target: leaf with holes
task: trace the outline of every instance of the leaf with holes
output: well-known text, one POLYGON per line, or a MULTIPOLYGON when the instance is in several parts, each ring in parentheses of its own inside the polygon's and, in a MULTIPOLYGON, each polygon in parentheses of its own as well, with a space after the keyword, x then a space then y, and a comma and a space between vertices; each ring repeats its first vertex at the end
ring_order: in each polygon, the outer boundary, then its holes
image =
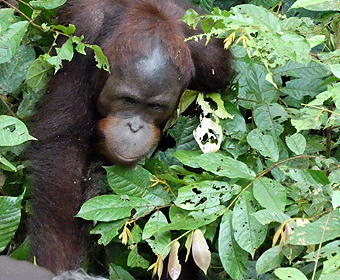
POLYGON ((0 117, 0 146, 15 146, 23 143, 30 140, 36 140, 34 137, 30 136, 28 130, 23 122, 16 118, 9 116, 3 115, 1 116, 0 117))
POLYGON ((153 252, 157 255, 161 254, 165 258, 168 254, 170 250, 170 247, 167 247, 163 252, 163 250, 171 241, 171 235, 170 231, 164 231, 160 232, 159 229, 164 226, 168 225, 167 219, 163 213, 158 211, 151 215, 147 223, 145 224, 143 232, 143 240, 146 240, 153 252))
POLYGON ((249 133, 247 137, 247 141, 251 147, 259 152, 262 156, 267 157, 274 161, 275 162, 277 162, 279 158, 279 150, 277 144, 272 136, 263 134, 259 129, 254 129, 249 133))
POLYGON ((239 197, 236 203, 234 210, 233 218, 232 222, 233 222, 234 233, 235 239, 242 249, 250 253, 254 257, 255 250, 262 244, 265 239, 267 231, 267 226, 261 224, 253 215, 256 211, 259 206, 250 192, 246 191, 239 197))
POLYGON ((234 186, 230 186, 227 182, 219 181, 202 181, 194 184, 183 187, 178 190, 178 196, 174 203, 179 207, 188 210, 195 210, 208 208, 216 206, 222 204, 230 199, 231 197, 239 192, 239 188, 234 186))
POLYGON ((227 273, 231 276, 232 279, 241 280, 247 273, 248 253, 242 249, 240 247, 235 240, 233 231, 232 222, 232 211, 228 211, 223 215, 220 226, 219 233, 218 241, 219 255, 222 264, 227 273))

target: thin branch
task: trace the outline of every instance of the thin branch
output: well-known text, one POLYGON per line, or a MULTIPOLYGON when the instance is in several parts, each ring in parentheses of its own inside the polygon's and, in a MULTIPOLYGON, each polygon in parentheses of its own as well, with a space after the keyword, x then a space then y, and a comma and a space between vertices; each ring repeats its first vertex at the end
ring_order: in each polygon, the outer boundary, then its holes
MULTIPOLYGON (((329 158, 330 156, 331 151, 332 135, 333 128, 334 127, 330 126, 326 128, 326 150, 325 154, 326 158, 329 158)), ((328 119, 330 119, 332 115, 333 106, 333 102, 332 102, 329 107, 330 111, 328 113, 328 119)))
POLYGON ((275 168, 285 163, 296 159, 309 158, 316 158, 320 156, 306 155, 300 155, 290 158, 286 159, 276 163, 272 166, 261 172, 257 175, 253 181, 252 181, 243 189, 241 191, 233 200, 228 206, 226 210, 228 211, 231 207, 241 195, 244 192, 251 186, 252 186, 255 181, 255 179, 261 178, 262 177, 273 170, 275 168))
MULTIPOLYGON (((37 28, 43 31, 44 31, 42 27, 38 25, 25 14, 16 7, 8 2, 4 0, 1 1, 3 2, 8 6, 12 8, 19 13, 28 20, 30 24, 31 24, 37 28)), ((29 7, 31 7, 30 5, 29 7)))
POLYGON ((325 234, 327 227, 328 224, 332 213, 332 211, 330 211, 327 218, 325 225, 323 226, 323 230, 318 250, 314 267, 312 278, 311 280, 314 280, 316 275, 316 272, 318 264, 318 260, 320 259, 321 249, 323 242, 325 234))

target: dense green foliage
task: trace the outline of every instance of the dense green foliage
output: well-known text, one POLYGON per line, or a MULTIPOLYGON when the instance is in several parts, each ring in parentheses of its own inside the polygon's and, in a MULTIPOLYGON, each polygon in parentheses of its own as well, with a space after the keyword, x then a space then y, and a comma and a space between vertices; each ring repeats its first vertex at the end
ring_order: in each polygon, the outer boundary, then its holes
MULTIPOLYGON (((108 192, 85 202, 77 217, 97 221, 91 233, 100 237, 98 243, 107 247, 103 263, 107 263, 111 279, 135 279, 149 268, 160 276, 164 258, 168 258, 170 276, 175 280, 180 268, 176 253, 186 248, 191 250, 196 264, 212 279, 340 279, 340 170, 339 166, 340 92, 340 3, 335 0, 283 0, 223 1, 201 0, 196 2, 211 12, 202 17, 189 10, 183 20, 193 27, 200 21, 205 32, 203 36, 225 38, 225 46, 233 51, 236 75, 230 87, 223 92, 207 95, 187 91, 182 100, 178 111, 182 111, 195 101, 203 113, 199 117, 179 116, 174 126, 166 133, 176 141, 176 147, 157 152, 135 168, 107 167, 108 192), (217 4, 229 11, 211 7, 217 4)), ((23 122, 34 112, 34 105, 43 93, 51 70, 61 68, 63 60, 71 60, 74 50, 84 54, 87 47, 95 50, 98 67, 107 68, 107 61, 98 47, 84 44, 81 38, 73 37, 74 26, 64 27, 51 23, 52 10, 63 4, 66 0, 19 1, 19 10, 4 1, 0 11, 0 169, 0 250, 19 258, 27 256, 27 241, 19 247, 22 237, 13 238, 21 218, 24 222, 29 211, 29 181, 25 174, 26 162, 21 162, 20 155, 27 142, 32 140, 23 122), (68 41, 52 55, 57 36, 69 36, 68 41)))

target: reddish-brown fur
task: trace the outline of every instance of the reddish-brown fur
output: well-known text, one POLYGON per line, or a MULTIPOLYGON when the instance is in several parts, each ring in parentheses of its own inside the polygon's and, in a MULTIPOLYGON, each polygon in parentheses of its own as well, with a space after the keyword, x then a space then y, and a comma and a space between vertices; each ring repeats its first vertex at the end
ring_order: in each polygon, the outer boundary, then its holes
MULTIPOLYGON (((63 67, 52 79, 44 99, 38 106, 38 113, 32 119, 32 134, 38 139, 28 151, 34 182, 32 187, 33 211, 30 227, 30 235, 32 246, 32 257, 36 258, 38 264, 56 273, 80 267, 86 255, 86 224, 80 219, 74 217, 88 196, 88 189, 92 188, 90 177, 91 162, 95 150, 94 146, 97 141, 96 125, 100 118, 96 106, 96 102, 108 76, 105 71, 96 69, 95 61, 89 52, 86 56, 77 54, 71 63, 66 63, 63 67)), ((229 54, 223 48, 223 42, 213 39, 206 47, 204 41, 199 42, 191 41, 184 43, 184 38, 201 32, 200 29, 194 31, 178 20, 189 6, 185 1, 164 0, 69 0, 59 13, 60 23, 73 23, 77 26, 76 36, 84 35, 87 43, 100 45, 107 56, 113 69, 122 63, 131 61, 136 55, 149 54, 155 43, 161 42, 173 64, 177 66, 190 88, 208 92, 225 87, 230 79, 229 54)), ((106 131, 107 122, 102 122, 102 129, 106 131)))

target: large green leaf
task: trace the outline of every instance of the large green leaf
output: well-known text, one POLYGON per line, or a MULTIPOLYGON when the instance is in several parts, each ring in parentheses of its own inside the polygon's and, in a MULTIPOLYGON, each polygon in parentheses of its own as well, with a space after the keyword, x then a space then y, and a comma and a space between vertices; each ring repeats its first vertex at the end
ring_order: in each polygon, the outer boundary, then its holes
POLYGON ((17 51, 11 59, 11 60, 1 65, 0 70, 0 89, 3 93, 12 94, 17 91, 22 82, 25 80, 28 69, 31 64, 35 59, 35 53, 33 47, 28 47, 24 45, 20 45, 17 51))
POLYGON ((40 9, 44 9, 48 10, 57 8, 61 6, 66 3, 67 0, 37 0, 35 1, 30 1, 29 3, 33 8, 40 9))
POLYGON ((132 210, 136 211, 136 216, 140 210, 143 213, 151 211, 155 207, 147 201, 139 197, 132 197, 113 195, 103 195, 95 197, 84 203, 80 210, 76 216, 88 220, 104 221, 105 222, 113 221, 132 216, 132 210))
POLYGON ((291 9, 303 8, 314 11, 339 11, 340 9, 338 0, 297 0, 291 7, 291 9))
POLYGON ((24 123, 18 119, 10 116, 5 115, 1 115, 0 118, 0 146, 15 146, 23 143, 30 140, 36 140, 34 137, 30 136, 28 131, 24 123))
POLYGON ((287 268, 279 268, 274 271, 276 276, 278 277, 282 280, 307 280, 307 278, 302 272, 295 268, 285 267, 287 268))
POLYGON ((230 157, 224 155, 220 153, 210 153, 193 156, 193 154, 187 151, 182 151, 180 152, 175 152, 174 155, 176 158, 185 164, 187 164, 192 167, 200 167, 207 171, 208 171, 220 176, 224 176, 230 178, 244 178, 249 180, 253 179, 256 175, 252 170, 247 167, 247 165, 240 161, 234 159, 230 157))
POLYGON ((265 177, 257 178, 254 182, 253 188, 253 192, 254 196, 261 206, 267 209, 275 212, 279 212, 283 211, 286 205, 286 195, 285 188, 278 182, 265 177))
POLYGON ((123 225, 130 219, 127 218, 123 219, 111 222, 103 222, 98 224, 95 228, 91 230, 90 234, 100 234, 101 236, 99 240, 98 239, 98 244, 101 244, 105 246, 109 244, 112 240, 112 239, 118 235, 119 231, 123 226, 123 225))
POLYGON ((184 209, 189 210, 195 210, 208 208, 225 203, 227 201, 234 195, 239 192, 239 188, 235 186, 230 186, 227 182, 219 181, 202 181, 194 184, 183 187, 178 190, 178 195, 174 203, 178 206, 184 209))
POLYGON ((246 191, 239 197, 236 203, 234 210, 232 221, 234 232, 235 239, 241 248, 248 252, 253 256, 255 252, 260 246, 263 242, 266 236, 267 232, 267 226, 261 224, 253 215, 256 211, 256 203, 253 197, 250 192, 246 191))
POLYGON ((330 217, 328 218, 329 213, 325 215, 319 219, 313 222, 300 227, 295 228, 292 234, 288 238, 288 243, 295 245, 302 245, 306 246, 309 245, 318 244, 321 242, 326 242, 333 239, 340 237, 340 209, 336 208, 332 213, 330 217))
POLYGON ((159 185, 151 187, 155 179, 152 174, 142 167, 141 166, 131 167, 124 167, 116 165, 106 168, 108 181, 113 191, 118 194, 131 196, 143 198, 143 200, 149 201, 150 204, 156 206, 162 206, 168 204, 170 201, 170 197, 168 193, 163 189, 163 186, 159 185))
POLYGON ((29 23, 26 21, 22 21, 11 24, 8 28, 0 37, 0 63, 3 63, 9 61, 13 56, 16 52, 25 33, 29 23))
POLYGON ((277 267, 281 264, 283 257, 283 252, 282 254, 281 249, 278 245, 269 249, 263 253, 257 261, 256 264, 256 270, 259 275, 267 272, 277 267))
POLYGON ((159 232, 159 229, 169 224, 166 217, 161 211, 157 211, 151 215, 144 228, 142 238, 147 241, 153 252, 158 256, 161 252, 164 259, 170 251, 170 245, 166 250, 162 251, 171 241, 171 235, 170 231, 165 231, 159 232))
POLYGON ((270 158, 272 161, 277 162, 279 158, 279 151, 278 146, 275 139, 270 135, 263 134, 259 129, 254 129, 249 133, 247 137, 247 141, 251 147, 259 152, 262 156, 270 158))
POLYGON ((234 235, 234 230, 232 224, 232 211, 227 211, 222 217, 221 224, 220 224, 218 241, 219 255, 223 266, 227 273, 234 279, 244 279, 243 277, 247 274, 247 270, 246 265, 248 261, 248 253, 242 249, 240 247, 235 240, 234 235))
POLYGON ((21 216, 21 203, 24 196, 24 192, 18 197, 12 197, 4 196, 0 197, 0 253, 5 249, 7 245, 14 236, 19 224, 21 216))

